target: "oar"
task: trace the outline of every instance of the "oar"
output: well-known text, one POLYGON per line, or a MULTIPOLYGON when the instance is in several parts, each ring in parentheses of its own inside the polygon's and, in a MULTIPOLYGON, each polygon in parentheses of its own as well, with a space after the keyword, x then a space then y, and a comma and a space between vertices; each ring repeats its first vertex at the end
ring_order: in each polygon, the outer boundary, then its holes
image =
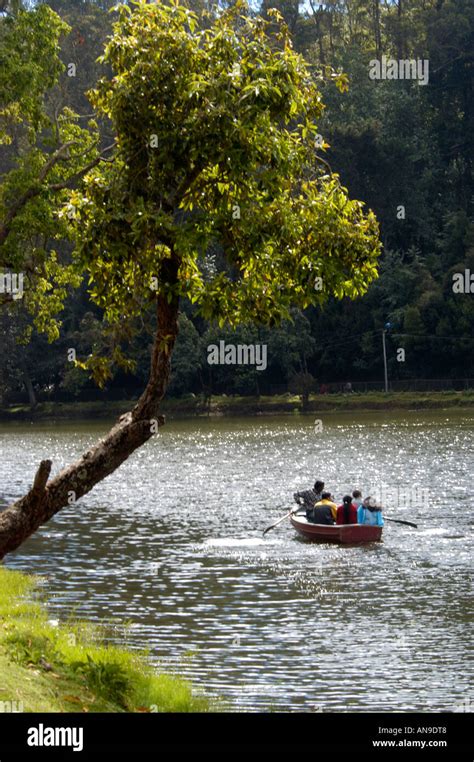
POLYGON ((275 523, 266 528, 263 532, 263 536, 269 531, 275 527, 287 518, 292 514, 298 512, 299 508, 295 509, 297 510, 292 509, 275 523))
POLYGON ((386 516, 383 516, 384 519, 393 523, 396 523, 410 526, 416 528, 418 527, 418 525, 414 523, 406 521, 393 519, 386 516))

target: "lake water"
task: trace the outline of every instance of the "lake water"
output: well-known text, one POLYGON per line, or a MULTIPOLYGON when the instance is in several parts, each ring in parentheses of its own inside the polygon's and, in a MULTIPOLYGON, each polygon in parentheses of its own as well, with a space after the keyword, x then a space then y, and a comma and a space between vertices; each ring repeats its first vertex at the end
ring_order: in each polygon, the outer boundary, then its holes
MULTIPOLYGON (((258 417, 247 419, 198 419, 172 422, 116 472, 76 505, 64 510, 6 561, 8 566, 46 576, 52 618, 64 619, 70 614, 93 620, 108 620, 110 638, 126 637, 130 647, 148 647, 153 664, 190 677, 198 688, 225 698, 235 710, 334 711, 455 711, 473 701, 472 606, 474 412, 451 411, 323 415, 323 434, 315 433, 314 416, 258 417), (351 547, 310 544, 299 539, 287 520, 262 539, 262 530, 285 513, 295 490, 310 488, 316 477, 322 477, 338 499, 357 485, 365 492, 383 491, 387 515, 418 522, 418 530, 386 522, 382 543, 351 547)), ((25 493, 41 458, 52 458, 55 471, 70 462, 108 429, 106 423, 0 425, 0 497, 5 501, 25 493)))

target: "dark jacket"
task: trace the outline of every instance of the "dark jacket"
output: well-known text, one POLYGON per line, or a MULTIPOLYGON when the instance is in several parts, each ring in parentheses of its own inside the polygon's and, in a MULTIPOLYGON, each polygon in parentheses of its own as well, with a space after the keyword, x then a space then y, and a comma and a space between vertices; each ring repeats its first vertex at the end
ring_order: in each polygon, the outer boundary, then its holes
POLYGON ((321 498, 321 493, 317 493, 312 489, 295 493, 294 494, 294 498, 296 502, 300 505, 302 504, 306 509, 311 509, 317 501, 318 502, 321 498))
POLYGON ((311 523, 332 525, 334 522, 332 513, 331 509, 329 505, 321 505, 307 512, 307 518, 311 523))

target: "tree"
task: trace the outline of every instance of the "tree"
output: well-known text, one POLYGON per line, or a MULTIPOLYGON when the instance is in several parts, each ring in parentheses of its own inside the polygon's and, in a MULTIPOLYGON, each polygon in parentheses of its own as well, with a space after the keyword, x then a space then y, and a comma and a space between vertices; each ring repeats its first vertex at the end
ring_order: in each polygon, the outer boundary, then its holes
POLYGON ((375 53, 376 57, 379 58, 381 54, 381 49, 382 45, 381 38, 380 13, 380 0, 373 0, 373 19, 374 31, 375 53))
POLYGON ((311 333, 310 323, 303 313, 297 310, 292 310, 291 321, 285 321, 277 328, 272 330, 268 336, 269 363, 273 375, 276 369, 274 365, 276 359, 279 367, 283 369, 285 382, 297 374, 308 373, 308 363, 314 352, 316 343, 311 333))
MULTIPOLYGON (((0 199, 0 266, 11 272, 23 273, 26 281, 23 303, 34 318, 36 327, 53 339, 59 336, 58 314, 64 306, 68 286, 78 286, 81 280, 80 271, 61 257, 53 246, 56 241, 68 239, 68 222, 56 214, 65 201, 65 194, 94 166, 102 160, 97 124, 90 120, 87 128, 79 127, 77 114, 67 107, 60 109, 52 115, 47 112, 46 104, 47 96, 56 85, 64 68, 59 57, 59 40, 70 28, 45 4, 31 11, 18 10, 15 15, 0 19, 0 144, 2 148, 0 199)), ((2 296, 1 302, 10 300, 7 294, 2 296)))
POLYGON ((148 383, 135 408, 121 417, 106 437, 50 480, 52 463, 48 459, 40 464, 31 491, 0 515, 0 557, 18 547, 29 535, 66 505, 77 501, 146 442, 165 421, 158 411, 169 381, 172 351, 177 338, 179 300, 188 297, 202 316, 222 326, 250 322, 273 324, 290 316, 290 308, 321 304, 331 295, 356 297, 374 280, 380 247, 376 220, 372 212, 364 213, 362 202, 350 200, 338 177, 328 173, 315 154, 315 139, 323 107, 319 92, 302 57, 293 51, 287 29, 277 15, 278 32, 271 36, 266 20, 250 17, 243 1, 201 24, 197 16, 176 1, 168 5, 139 2, 122 6, 102 60, 112 69, 89 96, 99 115, 110 119, 116 132, 116 149, 111 162, 97 162, 85 176, 82 188, 72 192, 63 216, 76 232, 76 257, 90 278, 92 299, 103 309, 105 322, 117 338, 110 359, 94 356, 83 363, 102 384, 110 377, 112 363, 126 364, 120 341, 149 304, 155 304, 157 324, 148 383), (216 240, 223 250, 227 269, 205 278, 199 266, 204 253, 216 240))
POLYGON ((190 389, 193 381, 199 382, 199 376, 201 356, 201 340, 198 332, 191 320, 184 313, 180 313, 178 321, 179 333, 175 348, 172 356, 171 379, 169 389, 170 394, 177 395, 185 393, 190 389))
POLYGON ((309 397, 310 394, 315 388, 316 379, 309 373, 302 372, 297 374, 290 379, 290 386, 289 384, 290 391, 301 396, 302 408, 304 410, 308 409, 309 397))

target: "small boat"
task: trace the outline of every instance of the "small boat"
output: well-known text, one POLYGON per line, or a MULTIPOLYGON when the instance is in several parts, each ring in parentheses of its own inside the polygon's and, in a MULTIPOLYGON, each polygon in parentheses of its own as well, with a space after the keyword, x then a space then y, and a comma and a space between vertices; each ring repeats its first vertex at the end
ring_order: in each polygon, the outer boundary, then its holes
POLYGON ((356 524, 340 525, 333 525, 317 524, 308 522, 305 516, 301 515, 290 515, 290 521, 297 532, 307 539, 316 542, 329 543, 358 544, 372 542, 381 540, 382 530, 382 526, 356 524))

